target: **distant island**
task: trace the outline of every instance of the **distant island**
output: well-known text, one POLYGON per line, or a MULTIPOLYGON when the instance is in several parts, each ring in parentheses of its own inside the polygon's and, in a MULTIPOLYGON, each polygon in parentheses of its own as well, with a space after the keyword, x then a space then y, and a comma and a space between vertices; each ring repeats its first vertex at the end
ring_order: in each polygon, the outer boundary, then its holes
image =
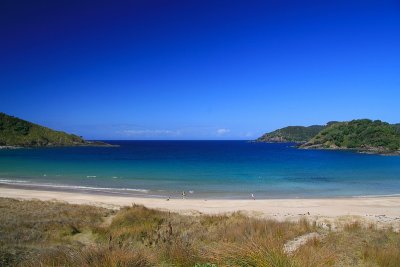
POLYGON ((400 124, 391 124, 377 120, 373 121, 368 119, 362 119, 360 120, 354 120, 347 122, 329 122, 326 126, 316 125, 307 127, 299 126, 291 126, 276 130, 265 134, 256 140, 258 142, 292 142, 299 143, 299 148, 306 149, 347 149, 365 153, 396 155, 400 155, 400 124))
POLYGON ((113 145, 98 141, 87 141, 77 135, 69 134, 61 131, 57 131, 8 115, 4 113, 0 113, 0 147, 3 148, 28 147, 46 147, 69 146, 111 146, 113 145))
POLYGON ((301 126, 291 126, 285 127, 263 135, 256 140, 258 142, 268 142, 272 143, 279 142, 287 142, 304 143, 306 142, 316 135, 327 126, 319 125, 307 126, 309 127, 301 126))

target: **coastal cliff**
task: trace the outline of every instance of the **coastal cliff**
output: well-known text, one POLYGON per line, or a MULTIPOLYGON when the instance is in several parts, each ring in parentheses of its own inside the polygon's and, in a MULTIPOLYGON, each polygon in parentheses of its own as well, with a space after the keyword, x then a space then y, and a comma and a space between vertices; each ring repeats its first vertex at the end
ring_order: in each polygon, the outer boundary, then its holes
POLYGON ((27 147, 45 147, 68 146, 110 146, 112 145, 97 141, 87 141, 77 135, 69 134, 61 131, 57 131, 8 115, 4 113, 0 113, 0 147, 4 148, 27 147))

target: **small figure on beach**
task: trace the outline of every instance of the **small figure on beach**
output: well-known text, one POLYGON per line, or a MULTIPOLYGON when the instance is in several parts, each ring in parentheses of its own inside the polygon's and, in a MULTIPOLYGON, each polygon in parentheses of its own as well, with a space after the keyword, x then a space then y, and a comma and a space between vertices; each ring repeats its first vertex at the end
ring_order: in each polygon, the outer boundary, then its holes
POLYGON ((165 200, 169 201, 170 200, 170 196, 167 196, 169 197, 165 200))
POLYGON ((182 199, 185 199, 186 195, 185 191, 182 191, 182 199))
POLYGON ((254 201, 255 199, 255 197, 253 193, 251 193, 251 197, 252 197, 254 201))

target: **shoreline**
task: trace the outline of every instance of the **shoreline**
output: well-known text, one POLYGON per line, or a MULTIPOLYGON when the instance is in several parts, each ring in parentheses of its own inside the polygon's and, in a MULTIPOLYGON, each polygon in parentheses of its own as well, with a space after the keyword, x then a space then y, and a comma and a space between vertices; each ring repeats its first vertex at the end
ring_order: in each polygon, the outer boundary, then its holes
POLYGON ((208 214, 213 215, 229 214, 235 212, 241 212, 246 215, 269 219, 284 220, 297 220, 305 218, 330 228, 339 228, 346 223, 357 220, 365 224, 375 223, 379 227, 392 227, 395 231, 400 231, 400 196, 345 198, 292 199, 258 199, 254 200, 234 199, 172 199, 131 196, 120 196, 79 192, 67 192, 59 190, 41 190, 0 187, 0 197, 25 200, 60 201, 72 204, 83 204, 99 206, 114 209, 118 209, 125 206, 130 206, 134 204, 143 205, 150 208, 190 215, 208 214))
MULTIPOLYGON (((144 198, 167 199, 165 198, 176 199, 182 199, 182 191, 170 191, 160 190, 124 188, 98 187, 57 184, 35 183, 28 183, 22 180, 13 180, 0 178, 0 188, 20 189, 27 190, 33 190, 55 192, 67 192, 81 194, 87 194, 113 196, 121 197, 144 198)), ((356 195, 348 195, 308 196, 296 196, 290 195, 286 196, 276 195, 267 195, 269 196, 255 194, 255 198, 258 200, 286 200, 305 199, 352 199, 396 197, 400 197, 400 193, 388 193, 390 194, 356 195)), ((202 192, 194 194, 194 191, 186 191, 186 199, 197 200, 235 200, 253 200, 251 193, 237 192, 235 194, 222 192, 206 194, 202 192)))

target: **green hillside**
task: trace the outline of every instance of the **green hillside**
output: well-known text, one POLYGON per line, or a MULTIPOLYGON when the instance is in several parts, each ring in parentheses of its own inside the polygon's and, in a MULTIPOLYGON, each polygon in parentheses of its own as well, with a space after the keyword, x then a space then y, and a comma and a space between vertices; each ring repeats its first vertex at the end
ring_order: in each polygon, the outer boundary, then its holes
POLYGON ((373 121, 368 119, 364 119, 360 120, 355 120, 348 122, 342 122, 333 124, 324 129, 308 142, 300 147, 305 148, 340 149, 354 149, 366 152, 377 153, 399 153, 400 147, 400 133, 398 130, 398 125, 396 126, 377 120, 373 121))
POLYGON ((256 140, 258 142, 296 142, 300 143, 309 141, 313 137, 318 134, 318 133, 327 126, 315 125, 307 127, 301 126, 290 126, 276 130, 272 132, 265 134, 256 140))
POLYGON ((396 124, 391 125, 396 128, 396 129, 400 134, 400 123, 396 124))
POLYGON ((88 142, 76 135, 64 133, 66 132, 57 131, 11 116, 4 113, 0 113, 0 146, 8 146, 31 147, 54 146, 73 146, 96 145, 101 145, 101 142, 88 142))

